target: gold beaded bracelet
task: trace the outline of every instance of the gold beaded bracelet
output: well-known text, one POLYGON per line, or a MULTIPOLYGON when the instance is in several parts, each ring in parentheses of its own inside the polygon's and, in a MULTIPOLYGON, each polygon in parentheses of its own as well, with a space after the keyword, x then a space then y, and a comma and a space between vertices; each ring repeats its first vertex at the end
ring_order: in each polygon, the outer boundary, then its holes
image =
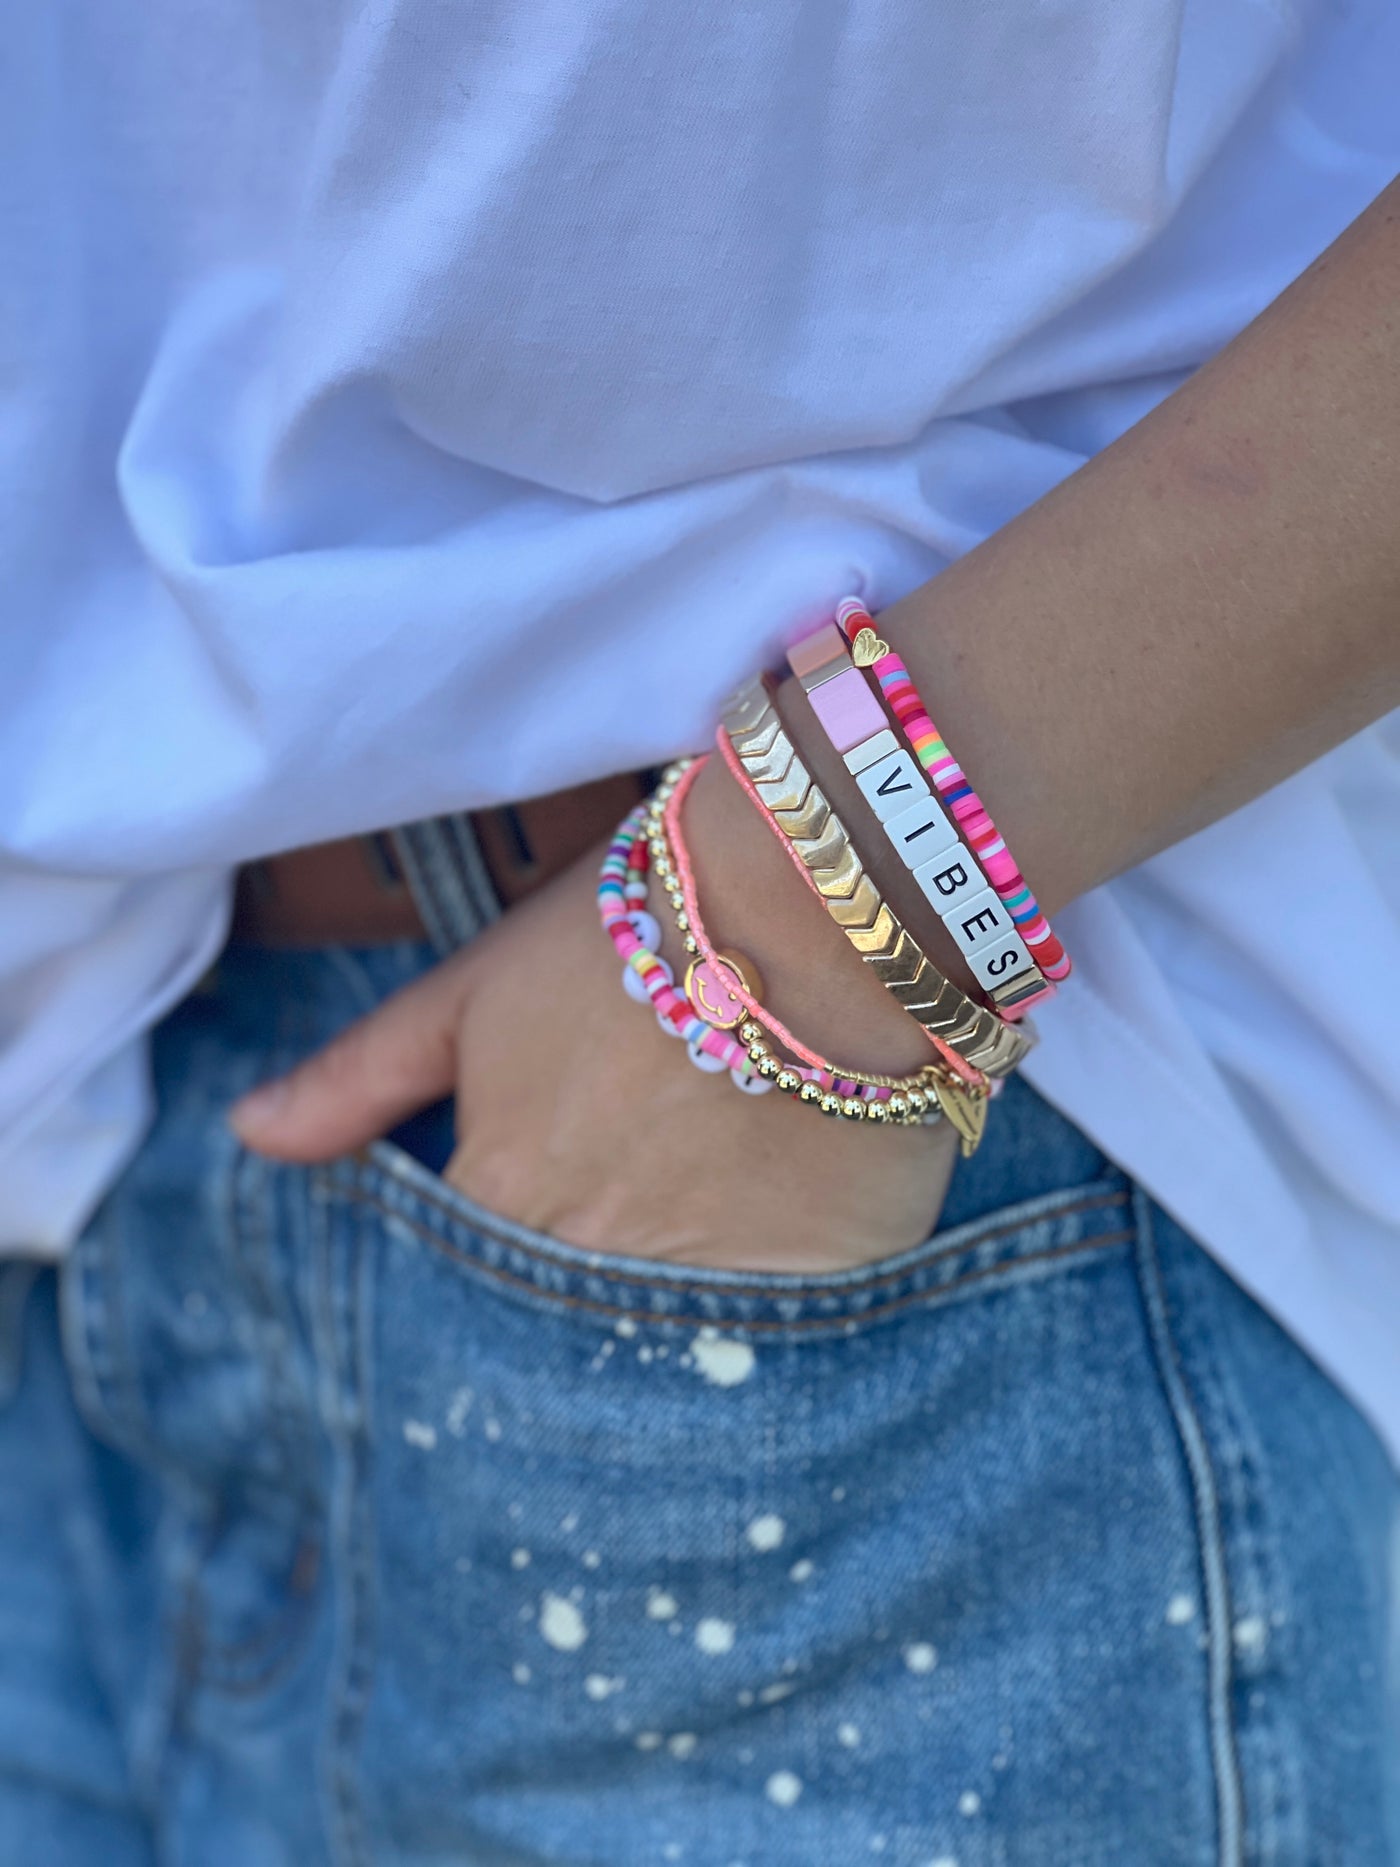
MULTIPOLYGON (((778 1090, 819 1108, 826 1114, 903 1125, 936 1122, 943 1114, 941 1094, 951 1083, 947 1068, 937 1061, 899 1078, 833 1064, 826 1065, 837 1081, 890 1091, 888 1101, 868 1101, 858 1096, 843 1096, 803 1077, 797 1068, 773 1052, 771 1034, 752 1016, 739 1024, 738 1033, 758 1076, 773 1083, 778 1090)), ((665 782, 648 804, 646 823, 652 874, 666 892, 683 946, 694 966, 704 951, 690 920, 678 872, 679 868, 666 823, 665 808, 674 785, 665 782)), ((747 965, 736 955, 725 953, 721 957, 737 972, 752 995, 757 996, 747 965)), ((678 776, 693 761, 677 761, 678 776)))

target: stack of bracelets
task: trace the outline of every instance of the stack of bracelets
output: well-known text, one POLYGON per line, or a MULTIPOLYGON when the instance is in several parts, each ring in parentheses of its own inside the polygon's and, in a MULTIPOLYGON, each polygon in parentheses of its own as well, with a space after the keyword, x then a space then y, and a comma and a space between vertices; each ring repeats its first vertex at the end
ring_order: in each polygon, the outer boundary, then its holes
POLYGON ((862 794, 871 830, 882 833, 961 952, 985 996, 979 1003, 943 976, 879 892, 848 830, 802 763, 774 703, 771 679, 759 675, 728 702, 718 736, 719 751, 807 884, 859 955, 928 1036, 931 1058, 918 1072, 896 1078, 832 1062, 797 1038, 762 1005, 762 984, 749 960, 714 947, 706 934, 682 826, 683 802, 705 759, 682 759, 668 768, 652 797, 630 813, 607 849, 597 886, 600 917, 621 959, 628 995, 653 1007, 662 1030, 683 1041, 697 1069, 728 1074, 736 1089, 753 1096, 776 1090, 826 1115, 878 1125, 925 1126, 948 1120, 971 1155, 983 1132, 988 1101, 1035 1041, 1023 1017, 1068 975, 1071 965, 978 796, 938 732, 902 660, 879 638, 868 610, 847 598, 830 622, 792 647, 787 658, 819 722, 862 794), (661 954, 661 925, 650 910, 652 882, 665 894, 688 965, 681 986, 661 954))

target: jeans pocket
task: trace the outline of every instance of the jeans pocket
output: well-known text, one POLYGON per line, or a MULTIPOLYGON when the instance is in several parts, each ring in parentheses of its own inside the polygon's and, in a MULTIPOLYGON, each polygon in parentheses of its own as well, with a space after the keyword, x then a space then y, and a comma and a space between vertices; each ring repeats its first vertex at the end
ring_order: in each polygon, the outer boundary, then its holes
MULTIPOLYGON (((1165 1618, 1167 1602, 1195 1591, 1195 1522, 1139 1301, 1132 1192, 1118 1179, 1070 1187, 982 1218, 885 1264, 816 1278, 701 1271, 582 1252, 483 1212, 391 1148, 330 1169, 319 1188, 338 1271, 357 1501, 333 1559, 360 1591, 355 1677, 375 1684, 344 1702, 336 1777, 366 1858, 415 1859, 432 1844, 486 1865, 846 1863, 882 1852, 905 1864, 955 1858, 964 1867, 1031 1859, 1005 1837, 1042 1833, 1081 1746, 1143 1746, 1164 1832, 1196 1838, 1213 1823, 1196 1640, 1165 1618)), ((1036 1857, 1113 1864, 1133 1857, 1142 1805, 1115 1809, 1112 1783, 1084 1779, 1072 1796, 1076 1838, 1055 1833, 1036 1857)))
POLYGON ((1000 1207, 903 1253, 846 1270, 793 1274, 720 1270, 585 1250, 491 1212, 391 1143, 378 1143, 356 1157, 336 1163, 321 1174, 322 1197, 374 1211, 384 1223, 448 1258, 468 1277, 482 1279, 521 1301, 607 1319, 765 1333, 804 1334, 859 1329, 915 1304, 935 1303, 990 1279, 1034 1273, 1038 1266, 1129 1238, 1129 1188, 1118 1174, 1000 1207))

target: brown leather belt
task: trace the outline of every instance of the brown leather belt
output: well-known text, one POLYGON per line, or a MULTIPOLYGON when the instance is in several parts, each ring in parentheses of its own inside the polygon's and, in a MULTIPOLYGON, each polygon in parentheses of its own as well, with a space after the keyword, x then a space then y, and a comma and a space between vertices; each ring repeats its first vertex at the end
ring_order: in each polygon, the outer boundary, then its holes
MULTIPOLYGON (((234 940, 269 946, 370 945, 425 937, 425 924, 395 851, 392 834, 355 837, 293 851, 248 865, 239 872, 232 933, 234 940)), ((500 903, 508 906, 536 890, 610 833, 651 785, 649 774, 623 774, 545 797, 470 815, 476 841, 500 903)))

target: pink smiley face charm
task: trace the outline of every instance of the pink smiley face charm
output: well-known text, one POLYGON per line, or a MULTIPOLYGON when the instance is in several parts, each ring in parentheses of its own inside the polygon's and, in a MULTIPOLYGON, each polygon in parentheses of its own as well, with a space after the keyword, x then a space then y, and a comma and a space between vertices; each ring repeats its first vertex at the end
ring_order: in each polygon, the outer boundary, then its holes
POLYGON ((749 1013, 739 993, 744 990, 753 1000, 759 996, 759 987, 752 965, 734 953, 717 953, 713 959, 700 959, 691 963, 685 979, 685 993, 702 1018, 719 1029, 731 1029, 740 1024, 749 1013))

